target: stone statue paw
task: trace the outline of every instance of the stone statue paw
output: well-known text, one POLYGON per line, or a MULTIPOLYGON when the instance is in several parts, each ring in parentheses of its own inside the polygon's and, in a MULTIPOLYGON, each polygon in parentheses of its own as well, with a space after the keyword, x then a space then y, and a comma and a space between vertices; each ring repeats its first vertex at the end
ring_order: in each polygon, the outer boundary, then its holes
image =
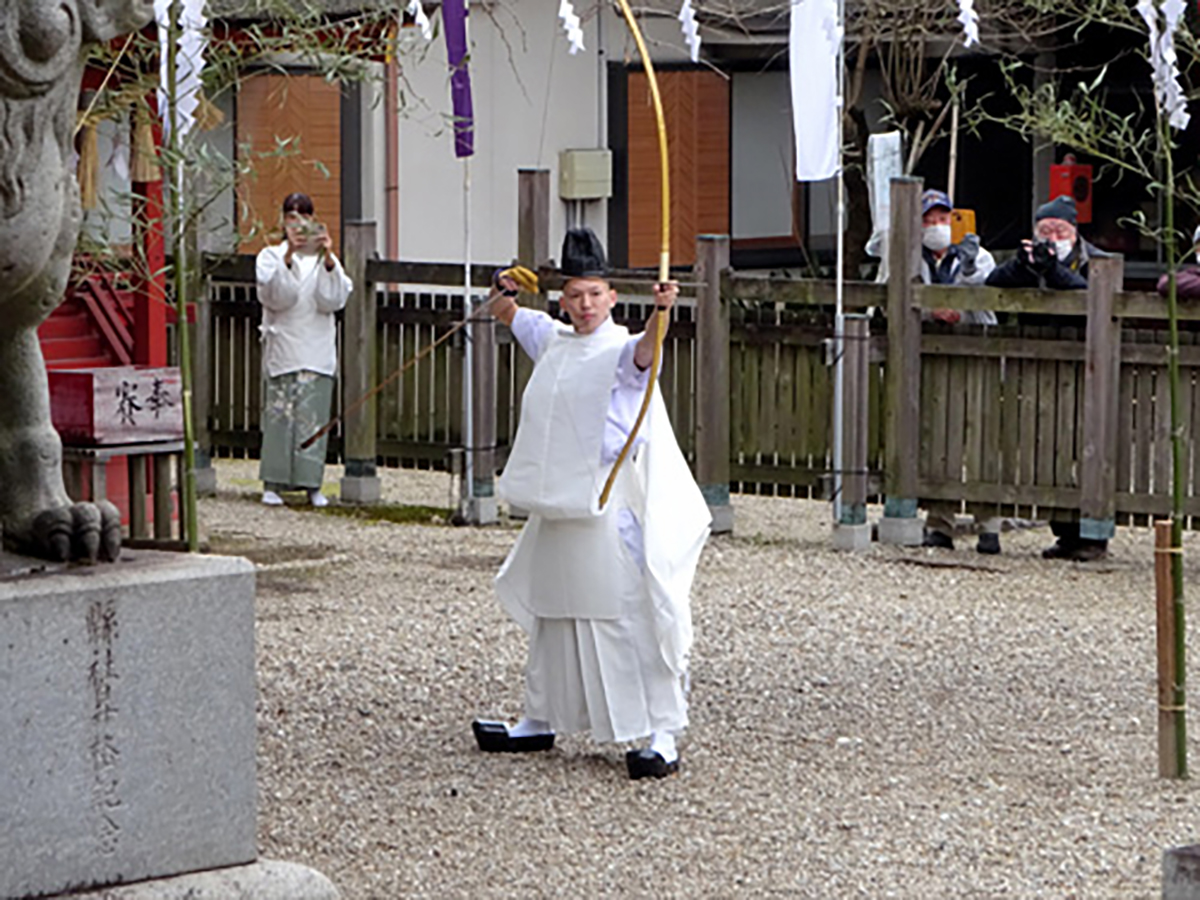
POLYGON ((33 551, 36 555, 58 561, 78 560, 89 563, 116 561, 120 555, 121 541, 121 520, 118 508, 106 499, 95 503, 82 502, 43 511, 33 521, 32 531, 33 551))

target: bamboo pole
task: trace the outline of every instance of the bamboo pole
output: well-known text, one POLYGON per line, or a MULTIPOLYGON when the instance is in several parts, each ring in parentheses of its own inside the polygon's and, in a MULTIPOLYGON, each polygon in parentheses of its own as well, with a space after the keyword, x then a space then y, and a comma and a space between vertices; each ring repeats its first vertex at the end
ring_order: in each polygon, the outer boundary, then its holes
POLYGON ((1166 172, 1165 185, 1165 224, 1164 237, 1168 277, 1168 313, 1169 329, 1168 368, 1170 387, 1172 452, 1172 501, 1170 565, 1172 586, 1173 638, 1174 649, 1171 708, 1174 724, 1175 777, 1187 778, 1186 693, 1186 642, 1182 542, 1185 479, 1182 425, 1179 396, 1180 392, 1178 312, 1176 281, 1177 264, 1174 223, 1174 186, 1173 145, 1169 122, 1159 110, 1159 138, 1166 172))
POLYGON ((1172 522, 1164 520, 1155 522, 1155 569, 1158 700, 1158 752, 1160 777, 1175 778, 1181 776, 1176 748, 1178 743, 1177 724, 1177 711, 1175 707, 1175 643, 1174 588, 1172 568, 1173 557, 1178 555, 1172 552, 1172 522))
POLYGON ((958 149, 959 114, 960 109, 957 95, 952 102, 947 187, 947 192, 952 204, 957 196, 956 185, 958 149))

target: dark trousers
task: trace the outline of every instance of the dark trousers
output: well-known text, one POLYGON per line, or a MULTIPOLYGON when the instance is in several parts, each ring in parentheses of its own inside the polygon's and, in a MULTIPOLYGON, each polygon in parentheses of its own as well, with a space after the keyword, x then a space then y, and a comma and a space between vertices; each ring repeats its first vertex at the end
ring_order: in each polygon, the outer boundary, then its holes
POLYGON ((1079 521, 1051 521, 1050 527, 1059 544, 1065 547, 1094 545, 1107 547, 1107 540, 1084 539, 1080 537, 1079 521))

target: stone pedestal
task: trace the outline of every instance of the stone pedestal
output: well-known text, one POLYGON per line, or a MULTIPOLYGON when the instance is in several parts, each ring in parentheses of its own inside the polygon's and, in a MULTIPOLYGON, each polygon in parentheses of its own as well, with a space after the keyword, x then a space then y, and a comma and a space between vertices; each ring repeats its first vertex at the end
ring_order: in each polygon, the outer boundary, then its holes
POLYGON ((883 544, 892 544, 904 546, 920 546, 923 542, 924 532, 923 521, 916 517, 894 517, 884 516, 878 522, 878 541, 883 544))
POLYGON ((376 474, 368 476, 344 476, 340 482, 340 500, 345 503, 357 503, 370 504, 379 503, 382 497, 381 480, 376 474))
POLYGON ((167 879, 155 879, 134 884, 61 895, 59 900, 187 900, 338 900, 339 894, 333 884, 322 874, 304 866, 268 860, 260 860, 253 864, 187 874, 167 879))
POLYGON ((729 504, 714 506, 710 504, 709 509, 712 520, 710 527, 710 534, 731 534, 734 530, 734 508, 729 504))
POLYGON ((473 525, 492 525, 499 523, 499 511, 497 499, 493 496, 481 497, 477 496, 466 500, 463 504, 463 515, 467 523, 473 525))
POLYGON ((210 460, 206 466, 197 465, 195 472, 196 496, 205 497, 212 497, 217 495, 217 473, 210 460))
POLYGON ((856 525, 838 524, 833 528, 832 537, 833 548, 837 550, 856 551, 861 551, 869 548, 872 541, 872 526, 865 523, 856 525))
POLYGON ((1168 850, 1163 854, 1162 900, 1200 900, 1200 845, 1189 845, 1168 850))
POLYGON ((98 566, 50 566, 8 557, 0 569, 0 820, 0 898, 37 896, 250 863, 256 859, 254 569, 246 560, 127 550, 118 563, 98 566))

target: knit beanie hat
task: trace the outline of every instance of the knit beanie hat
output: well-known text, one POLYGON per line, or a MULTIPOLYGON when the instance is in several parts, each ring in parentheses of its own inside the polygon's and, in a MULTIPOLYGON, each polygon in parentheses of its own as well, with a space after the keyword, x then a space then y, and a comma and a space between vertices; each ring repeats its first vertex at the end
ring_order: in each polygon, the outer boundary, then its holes
POLYGON ((1060 195, 1051 201, 1038 207, 1034 218, 1035 222, 1049 218, 1059 219, 1067 222, 1074 226, 1077 222, 1076 202, 1073 197, 1066 195, 1060 195))
POLYGON ((569 229, 564 238, 561 256, 561 272, 565 277, 607 277, 608 269, 605 251, 599 239, 589 227, 569 229))

